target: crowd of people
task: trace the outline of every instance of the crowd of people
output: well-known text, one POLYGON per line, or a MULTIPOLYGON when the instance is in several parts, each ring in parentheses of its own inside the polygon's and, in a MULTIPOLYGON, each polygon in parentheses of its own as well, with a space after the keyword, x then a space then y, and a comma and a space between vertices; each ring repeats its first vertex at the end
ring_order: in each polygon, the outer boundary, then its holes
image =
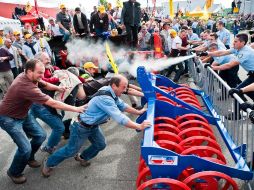
MULTIPOLYGON (((47 38, 58 37, 65 42, 70 41, 70 37, 83 36, 85 40, 92 35, 103 36, 116 29, 116 34, 126 35, 127 47, 134 50, 145 51, 154 50, 155 37, 161 38, 161 54, 171 57, 185 56, 194 51, 200 57, 202 61, 215 70, 219 70, 219 74, 229 85, 232 89, 229 93, 248 94, 254 101, 252 87, 247 87, 254 82, 254 44, 249 44, 249 37, 252 41, 254 36, 243 33, 233 32, 235 36, 233 46, 231 33, 226 27, 228 20, 223 17, 217 19, 211 18, 207 21, 195 18, 183 19, 179 17, 171 18, 157 18, 146 12, 136 0, 130 0, 123 3, 123 9, 119 6, 113 9, 109 5, 106 9, 104 6, 94 7, 90 21, 78 6, 72 18, 64 4, 60 6, 61 11, 56 15, 56 19, 50 17, 49 25, 45 31, 38 28, 33 30, 28 28, 22 32, 16 31, 5 34, 4 29, 0 27, 0 88, 3 95, 3 99, 0 104, 0 127, 8 133, 18 147, 12 163, 7 173, 13 182, 19 184, 26 182, 26 177, 22 174, 27 164, 31 168, 41 167, 40 163, 36 160, 35 155, 38 150, 51 154, 44 162, 42 172, 43 177, 49 177, 53 168, 69 157, 74 157, 82 166, 86 167, 90 165, 90 160, 106 147, 105 137, 101 131, 100 125, 107 122, 111 116, 118 124, 134 129, 143 130, 151 125, 147 120, 140 124, 134 122, 121 112, 125 112, 137 115, 143 114, 146 110, 140 106, 135 96, 140 97, 144 96, 140 88, 134 84, 129 83, 125 75, 116 75, 108 77, 98 75, 98 64, 92 59, 86 62, 80 67, 73 66, 63 70, 53 64, 54 56, 47 38), (37 121, 37 117, 46 123, 52 130, 46 144, 42 146, 47 134, 37 121), (242 82, 238 76, 239 64, 249 73, 247 79, 242 82), (73 122, 69 120, 63 121, 64 111, 78 112, 73 122), (68 139, 68 143, 60 149, 56 150, 63 134, 68 139), (131 105, 124 103, 120 98, 121 94, 126 94, 130 97, 131 105), (87 138, 92 143, 80 154, 78 153, 87 138)), ((182 76, 188 76, 188 60, 168 68, 160 73, 170 78, 177 84, 182 76), (175 72, 174 78, 170 75, 175 72)), ((92 49, 90 54, 96 54, 92 49)))

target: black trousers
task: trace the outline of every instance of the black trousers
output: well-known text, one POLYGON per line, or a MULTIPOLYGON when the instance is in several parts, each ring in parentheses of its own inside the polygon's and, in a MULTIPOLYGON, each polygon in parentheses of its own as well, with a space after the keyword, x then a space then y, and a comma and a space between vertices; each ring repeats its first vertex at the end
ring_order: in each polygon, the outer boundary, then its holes
POLYGON ((230 69, 221 71, 220 70, 219 75, 226 83, 227 81, 227 83, 231 88, 235 88, 237 85, 241 83, 241 81, 238 76, 239 66, 239 65, 236 66, 230 69))
POLYGON ((135 49, 137 47, 138 39, 138 26, 134 25, 134 26, 129 25, 125 25, 126 29, 127 37, 127 42, 130 47, 135 49))
POLYGON ((19 72, 17 68, 15 67, 13 68, 11 68, 12 74, 13 72, 14 79, 18 76, 19 72))

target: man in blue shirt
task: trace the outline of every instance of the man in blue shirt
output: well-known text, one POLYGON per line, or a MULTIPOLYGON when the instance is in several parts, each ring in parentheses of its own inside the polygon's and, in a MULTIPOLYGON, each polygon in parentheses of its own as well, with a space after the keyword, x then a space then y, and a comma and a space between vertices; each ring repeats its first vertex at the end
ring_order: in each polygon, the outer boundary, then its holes
POLYGON ((103 94, 98 94, 93 97, 88 104, 87 111, 79 115, 78 120, 73 123, 70 127, 71 131, 70 138, 67 144, 63 147, 54 153, 45 161, 44 166, 42 170, 42 175, 45 177, 49 177, 51 173, 52 168, 56 166, 66 159, 71 157, 75 155, 75 160, 80 162, 81 165, 85 167, 90 165, 89 161, 96 156, 99 152, 103 150, 106 146, 105 138, 99 125, 108 121, 109 118, 111 117, 118 123, 129 128, 135 129, 142 130, 150 126, 150 122, 146 121, 140 124, 134 122, 128 117, 122 113, 124 111, 131 114, 140 115, 144 113, 147 109, 138 110, 133 108, 125 103, 119 98, 127 89, 128 81, 124 76, 120 75, 115 75, 111 80, 109 86, 102 87, 98 92, 103 94), (87 148, 80 154, 77 153, 83 144, 87 138, 92 144, 87 148))
MULTIPOLYGON (((223 50, 219 51, 211 52, 208 53, 209 56, 223 56, 231 54, 235 54, 236 59, 231 61, 228 63, 222 65, 216 66, 212 66, 213 70, 225 70, 229 69, 238 65, 241 65, 243 69, 247 71, 248 73, 248 77, 241 83, 236 87, 236 89, 240 89, 245 87, 254 82, 254 50, 250 46, 246 45, 248 41, 248 35, 243 33, 244 34, 239 34, 235 37, 233 46, 235 47, 228 50, 223 50)), ((253 100, 254 100, 254 92, 249 92, 245 93, 253 100)), ((245 99, 244 96, 240 96, 244 99, 245 99)))
POLYGON ((224 23, 221 21, 220 20, 217 24, 217 26, 216 26, 219 31, 217 32, 217 36, 218 35, 220 40, 223 42, 227 49, 230 49, 230 32, 224 27, 224 23))
MULTIPOLYGON (((236 66, 231 68, 227 70, 222 70, 219 72, 219 76, 225 81, 226 81, 228 85, 232 88, 235 88, 241 81, 238 76, 239 66, 239 65, 236 66), (235 77, 232 77, 233 76, 235 77)), ((212 66, 217 66, 225 64, 230 62, 236 59, 237 58, 233 55, 224 55, 226 56, 214 57, 213 56, 214 62, 213 60, 212 66)), ((219 45, 216 43, 211 43, 209 47, 209 52, 212 52, 220 50, 219 45)))

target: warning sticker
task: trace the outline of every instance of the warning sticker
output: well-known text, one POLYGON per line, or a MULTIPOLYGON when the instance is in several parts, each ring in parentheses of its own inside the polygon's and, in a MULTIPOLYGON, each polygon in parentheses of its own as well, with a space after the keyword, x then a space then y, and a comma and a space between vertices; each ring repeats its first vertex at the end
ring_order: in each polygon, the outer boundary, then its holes
POLYGON ((148 155, 148 161, 149 165, 178 165, 178 158, 177 156, 173 156, 157 155, 148 155))

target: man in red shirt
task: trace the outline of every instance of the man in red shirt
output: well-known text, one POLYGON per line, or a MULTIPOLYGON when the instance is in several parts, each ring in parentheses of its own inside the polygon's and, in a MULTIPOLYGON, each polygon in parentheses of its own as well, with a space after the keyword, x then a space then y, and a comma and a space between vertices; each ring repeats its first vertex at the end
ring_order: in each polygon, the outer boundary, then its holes
POLYGON ((26 182, 26 178, 22 173, 27 165, 33 168, 40 167, 40 163, 35 160, 35 154, 43 142, 46 138, 46 134, 37 121, 31 118, 31 114, 28 114, 30 107, 33 103, 44 104, 57 109, 76 112, 81 112, 84 110, 84 106, 78 107, 71 106, 58 101, 54 100, 40 90, 38 86, 48 90, 57 91, 62 91, 65 89, 40 80, 44 77, 45 67, 38 59, 30 59, 25 66, 25 72, 21 74, 13 81, 0 105, 0 127, 8 133, 18 147, 11 165, 7 172, 8 175, 14 183, 19 184, 26 182), (31 137, 31 141, 29 140, 27 136, 31 137))

